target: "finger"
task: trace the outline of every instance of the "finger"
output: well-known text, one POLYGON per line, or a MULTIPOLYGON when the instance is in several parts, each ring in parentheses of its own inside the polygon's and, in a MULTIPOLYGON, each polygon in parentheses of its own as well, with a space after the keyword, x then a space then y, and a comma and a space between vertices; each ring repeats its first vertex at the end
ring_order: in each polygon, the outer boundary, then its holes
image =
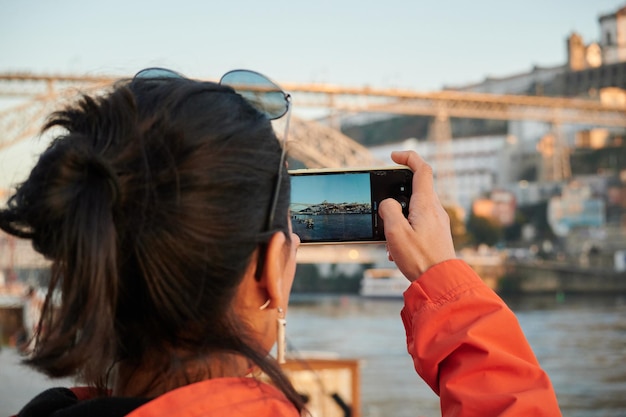
POLYGON ((396 151, 391 154, 392 159, 399 164, 407 166, 414 172, 414 180, 413 182, 414 186, 418 186, 420 191, 433 190, 433 174, 432 167, 427 163, 414 151, 396 151))
POLYGON ((383 221, 383 225, 388 248, 392 254, 393 252, 393 246, 400 243, 401 239, 406 239, 413 231, 412 226, 404 216, 401 205, 398 201, 392 198, 389 198, 382 201, 379 206, 379 214, 383 221))
POLYGON ((380 216, 383 220, 385 228, 390 228, 398 222, 406 221, 402 211, 402 207, 398 201, 392 198, 388 198, 380 202, 378 212, 380 216))
POLYGON ((416 279, 420 271, 418 267, 413 267, 420 255, 414 243, 415 232, 407 219, 403 216, 401 205, 394 199, 389 198, 382 201, 379 206, 379 214, 383 220, 385 237, 387 243, 388 259, 396 264, 396 265, 409 280, 416 279))
POLYGON ((386 244, 386 255, 388 260, 392 262, 393 262, 393 257, 390 253, 388 246, 386 244))
POLYGON ((431 166, 427 163, 414 151, 396 151, 391 154, 392 159, 397 163, 408 166, 414 173, 413 180, 413 191, 421 194, 426 197, 431 197, 430 194, 434 192, 433 171, 431 166))
POLYGON ((417 168, 421 162, 422 158, 414 151, 392 151, 391 156, 392 160, 397 163, 403 165, 409 166, 413 171, 417 168))

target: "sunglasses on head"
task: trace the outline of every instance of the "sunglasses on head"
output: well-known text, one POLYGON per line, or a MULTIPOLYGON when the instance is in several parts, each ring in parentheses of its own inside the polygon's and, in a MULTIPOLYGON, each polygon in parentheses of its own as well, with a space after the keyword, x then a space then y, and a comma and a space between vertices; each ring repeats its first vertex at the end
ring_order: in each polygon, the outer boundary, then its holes
MULTIPOLYGON (((221 78, 218 84, 228 86, 232 88, 249 102, 252 106, 265 115, 268 119, 273 120, 280 118, 289 111, 291 98, 289 94, 284 92, 279 86, 267 77, 255 71, 238 69, 227 72, 221 78)), ((188 78, 177 72, 169 69, 155 67, 141 70, 133 78, 138 78, 147 79, 188 78)))
MULTIPOLYGON (((283 91, 278 85, 265 76, 257 72, 249 70, 237 69, 228 72, 221 77, 219 84, 231 87, 256 109, 266 116, 270 120, 275 120, 287 114, 284 133, 281 139, 281 154, 277 176, 273 191, 265 227, 265 231, 270 231, 273 223, 280 190, 281 177, 284 169, 286 153, 286 147, 291 111, 291 96, 283 91)), ((161 79, 176 78, 187 79, 181 74, 169 69, 154 67, 141 70, 135 75, 133 79, 161 79)))

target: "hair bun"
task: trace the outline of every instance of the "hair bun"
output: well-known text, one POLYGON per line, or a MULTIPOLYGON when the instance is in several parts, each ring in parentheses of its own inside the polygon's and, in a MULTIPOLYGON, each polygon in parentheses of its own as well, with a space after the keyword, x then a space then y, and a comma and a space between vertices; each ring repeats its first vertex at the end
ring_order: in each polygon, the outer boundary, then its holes
POLYGON ((118 202, 120 191, 120 187, 117 175, 114 171, 109 163, 101 156, 94 153, 87 154, 85 161, 87 182, 96 181, 104 181, 108 189, 110 201, 110 206, 112 207, 118 202))
POLYGON ((89 145, 89 141, 82 138, 65 137, 56 142, 46 153, 50 160, 49 173, 50 185, 58 187, 55 193, 59 196, 64 196, 62 204, 66 205, 73 204, 69 199, 79 198, 83 193, 94 193, 98 189, 106 189, 110 207, 115 205, 119 197, 119 182, 115 172, 107 160, 89 145))
MULTIPOLYGON (((55 257, 56 248, 63 246, 58 242, 61 231, 69 224, 87 212, 93 217, 104 211, 111 213, 111 209, 117 204, 120 195, 119 184, 116 173, 106 159, 90 146, 91 141, 80 135, 69 135, 56 139, 42 155, 26 181, 22 183, 8 204, 12 215, 11 224, 2 228, 13 233, 18 233, 23 237, 32 238, 35 249, 46 256, 55 257)), ((111 219, 111 214, 106 214, 107 218, 111 219)))

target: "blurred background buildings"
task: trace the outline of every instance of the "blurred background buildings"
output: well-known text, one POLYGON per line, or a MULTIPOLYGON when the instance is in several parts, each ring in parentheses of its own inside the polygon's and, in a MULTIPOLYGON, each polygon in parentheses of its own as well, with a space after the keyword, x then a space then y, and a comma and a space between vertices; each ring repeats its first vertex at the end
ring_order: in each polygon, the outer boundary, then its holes
MULTIPOLYGON (((607 265, 623 268, 626 238, 626 6, 598 18, 600 40, 586 40, 576 33, 567 34, 563 44, 567 52, 567 62, 551 67, 535 66, 528 71, 501 77, 491 77, 470 85, 446 86, 441 92, 429 93, 390 91, 378 95, 369 87, 358 91, 327 88, 323 86, 282 86, 293 94, 301 107, 313 102, 337 106, 327 117, 310 120, 294 118, 290 134, 292 143, 290 167, 313 166, 363 166, 390 163, 390 150, 411 149, 417 151, 433 166, 437 180, 437 189, 450 212, 458 248, 484 245, 510 249, 529 249, 532 254, 554 259, 604 257, 607 265), (468 118, 457 111, 469 96, 476 109, 468 118), (602 112, 618 114, 610 124, 593 115, 600 107, 602 112), (341 109, 342 96, 370 98, 367 104, 346 101, 341 109), (516 106, 536 114, 532 117, 517 117, 513 115, 516 106), (573 111, 587 115, 584 120, 571 121, 573 111), (481 108, 487 109, 483 118, 475 115, 481 108)), ((20 89, 39 89, 29 107, 9 109, 0 115, 0 126, 5 136, 0 148, 34 134, 32 121, 50 111, 49 104, 68 97, 87 80, 81 77, 35 77, 15 75, 5 77, 0 90, 6 97, 23 93, 20 89), (52 85, 72 86, 66 90, 56 89, 52 85), (12 137, 7 131, 19 132, 12 137)), ((0 284, 16 279, 34 280, 33 270, 41 270, 46 261, 35 259, 28 244, 0 234, 0 284)), ((350 262, 377 262, 378 256, 363 257, 348 249, 350 262)), ((91 89, 101 88, 112 80, 101 77, 87 86, 91 89)), ((303 253, 304 262, 312 262, 319 257, 303 253)), ((0 198, 5 201, 9 191, 0 190, 0 198)))

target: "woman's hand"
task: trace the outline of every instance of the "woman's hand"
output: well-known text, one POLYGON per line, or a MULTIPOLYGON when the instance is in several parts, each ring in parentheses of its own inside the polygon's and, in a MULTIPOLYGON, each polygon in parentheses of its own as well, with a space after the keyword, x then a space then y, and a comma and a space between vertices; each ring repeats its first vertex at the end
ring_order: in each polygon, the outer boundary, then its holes
POLYGON ((416 153, 412 151, 392 152, 391 157, 396 163, 407 166, 414 172, 408 219, 404 217, 400 204, 395 200, 390 198, 380 202, 379 213, 383 220, 390 260, 394 261, 402 273, 411 281, 415 280, 430 267, 436 264, 456 257, 455 251, 452 239, 449 216, 442 206, 434 190, 432 168, 416 153))

